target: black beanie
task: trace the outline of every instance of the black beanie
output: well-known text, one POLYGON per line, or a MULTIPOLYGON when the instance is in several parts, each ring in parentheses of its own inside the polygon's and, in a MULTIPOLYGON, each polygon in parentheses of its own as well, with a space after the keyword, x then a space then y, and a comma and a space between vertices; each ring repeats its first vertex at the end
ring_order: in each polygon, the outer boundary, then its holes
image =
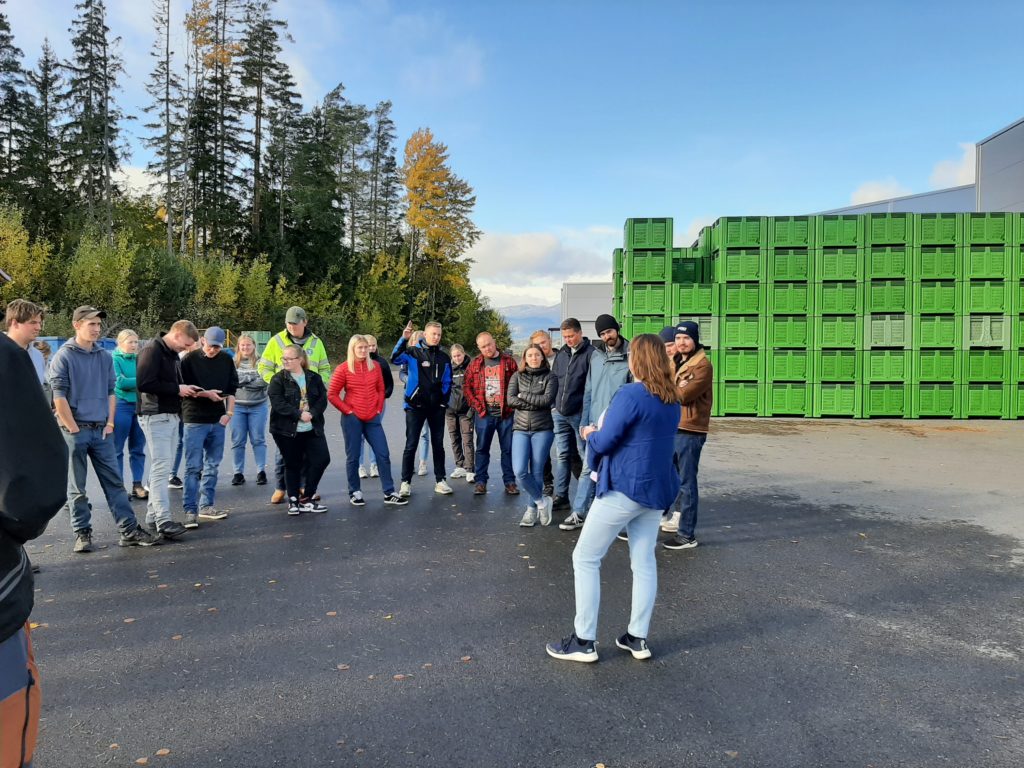
POLYGON ((699 327, 696 322, 688 321, 685 321, 678 323, 675 329, 677 334, 682 334, 691 338, 696 346, 700 348, 699 331, 699 327))
POLYGON ((595 328, 598 335, 607 330, 613 329, 619 332, 620 328, 619 323, 610 314, 600 314, 595 321, 595 328))

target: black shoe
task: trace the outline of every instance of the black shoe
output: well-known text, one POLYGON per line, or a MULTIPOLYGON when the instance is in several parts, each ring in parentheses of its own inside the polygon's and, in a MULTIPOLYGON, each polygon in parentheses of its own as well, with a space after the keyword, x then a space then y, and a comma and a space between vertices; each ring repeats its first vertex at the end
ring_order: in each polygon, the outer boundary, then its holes
POLYGON ((388 505, 408 505, 408 499, 395 493, 384 495, 384 503, 388 505))
POLYGON ((146 500, 149 496, 148 492, 141 482, 134 483, 129 497, 133 500, 146 500))
POLYGON ((315 494, 312 498, 309 498, 300 500, 299 504, 303 512, 325 513, 328 511, 327 507, 318 501, 319 496, 315 494))
POLYGON ((40 566, 35 564, 31 564, 31 571, 33 574, 37 574, 41 572, 41 570, 40 566))
POLYGON ((75 542, 72 550, 77 553, 85 553, 92 552, 92 533, 91 529, 86 529, 75 532, 75 542))
POLYGON ((172 539, 185 533, 186 529, 183 525, 172 520, 157 524, 157 532, 165 538, 172 539))
POLYGON ((241 485, 245 483, 245 478, 243 474, 239 473, 235 473, 232 478, 231 485, 236 486, 241 485))
POLYGON ((616 537, 618 540, 628 542, 628 532, 624 529, 618 533, 616 537))
POLYGON ((172 476, 168 482, 168 488, 180 490, 183 489, 183 482, 180 478, 176 476, 172 476))
POLYGON ((288 510, 287 514, 290 516, 297 516, 303 511, 303 507, 300 503, 298 499, 294 497, 290 497, 288 504, 288 510))
POLYGON ((546 650, 549 655, 558 659, 590 663, 599 660, 594 640, 580 640, 574 633, 558 642, 546 644, 546 650))
MULTIPOLYGON (((552 510, 554 511, 561 510, 570 509, 571 505, 567 497, 557 497, 553 499, 552 510)), ((550 495, 549 493, 544 495, 550 495)))
POLYGON ((663 547, 670 550, 682 550, 697 547, 698 543, 695 537, 685 537, 679 534, 677 534, 671 538, 666 540, 662 544, 663 547))
POLYGON ((547 496, 553 496, 554 486, 550 483, 546 483, 543 487, 542 495, 547 496))
POLYGON ((154 536, 140 526, 138 526, 130 532, 120 534, 118 544, 120 547, 139 546, 147 547, 161 543, 159 536, 154 536))
POLYGON ((351 493, 350 494, 350 503, 354 506, 365 506, 365 501, 361 491, 356 491, 351 493))
POLYGON ((643 660, 651 658, 651 652, 646 642, 646 638, 638 638, 631 636, 628 632, 616 639, 616 646, 631 653, 634 659, 643 660))
POLYGON ((263 485, 267 484, 267 476, 264 470, 257 473, 256 484, 259 485, 263 485))

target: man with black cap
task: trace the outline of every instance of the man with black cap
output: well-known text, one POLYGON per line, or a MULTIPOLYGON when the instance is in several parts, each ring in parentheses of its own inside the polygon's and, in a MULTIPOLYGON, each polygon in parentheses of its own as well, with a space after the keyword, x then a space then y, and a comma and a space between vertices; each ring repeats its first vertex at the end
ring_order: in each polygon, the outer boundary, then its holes
MULTIPOLYGON (((612 315, 602 314, 597 317, 594 325, 601 340, 594 343, 585 385, 580 422, 580 436, 584 427, 591 426, 595 427, 601 415, 609 405, 613 396, 629 379, 628 355, 629 343, 620 333, 620 325, 612 315)), ((571 531, 582 527, 587 512, 594 498, 595 485, 590 476, 592 469, 584 452, 582 470, 579 476, 577 489, 572 505, 572 513, 558 526, 562 530, 571 531)))
POLYGON ((672 332, 676 353, 677 367, 675 381, 681 393, 681 416, 676 435, 675 448, 677 467, 682 482, 677 502, 678 509, 661 526, 662 531, 676 534, 662 543, 666 549, 678 550, 696 547, 698 543, 694 535, 698 512, 698 491, 697 478, 700 455, 707 437, 713 400, 713 368, 700 341, 698 323, 691 321, 682 321, 673 328, 667 328, 661 333, 672 332))
POLYGON ((152 546, 159 539, 139 526, 123 483, 123 476, 117 465, 113 435, 116 404, 113 362, 111 354, 98 345, 106 313, 92 306, 81 306, 73 311, 74 337, 63 344, 53 356, 48 373, 53 394, 55 411, 67 446, 69 463, 66 504, 75 536, 74 552, 92 552, 91 506, 86 491, 88 464, 90 458, 111 513, 120 532, 119 546, 152 546))
POLYGON ((232 358, 223 351, 227 334, 220 327, 212 326, 206 330, 201 343, 203 348, 189 352, 180 365, 184 384, 197 386, 198 391, 194 397, 185 399, 182 404, 186 469, 183 499, 185 528, 198 528, 198 517, 211 520, 219 520, 228 517, 227 512, 216 509, 214 504, 218 471, 223 456, 226 428, 234 414, 235 394, 238 387, 238 375, 232 358))

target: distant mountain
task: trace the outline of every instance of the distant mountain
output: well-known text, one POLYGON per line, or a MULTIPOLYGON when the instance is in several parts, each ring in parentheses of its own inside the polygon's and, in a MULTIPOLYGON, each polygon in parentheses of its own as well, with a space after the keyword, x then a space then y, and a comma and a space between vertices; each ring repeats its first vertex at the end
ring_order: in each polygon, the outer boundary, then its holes
POLYGON ((528 340, 530 334, 536 330, 557 327, 561 321, 561 304, 548 306, 525 304, 496 308, 505 318, 510 326, 513 341, 523 341, 528 340))

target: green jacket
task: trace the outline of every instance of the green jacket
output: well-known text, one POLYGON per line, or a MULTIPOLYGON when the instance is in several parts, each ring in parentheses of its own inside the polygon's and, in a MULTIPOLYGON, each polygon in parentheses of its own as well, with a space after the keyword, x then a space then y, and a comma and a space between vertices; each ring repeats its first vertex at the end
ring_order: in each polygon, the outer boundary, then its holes
MULTIPOLYGON (((293 343, 286 329, 270 339, 258 363, 258 370, 260 375, 268 384, 275 373, 283 370, 282 357, 284 348, 293 343)), ((329 381, 332 372, 323 343, 315 334, 310 332, 302 346, 308 358, 309 369, 318 373, 325 382, 329 381)))
POLYGON ((113 364, 115 376, 115 394, 118 399, 133 403, 137 402, 137 389, 136 385, 137 375, 137 355, 115 350, 113 354, 113 364))

